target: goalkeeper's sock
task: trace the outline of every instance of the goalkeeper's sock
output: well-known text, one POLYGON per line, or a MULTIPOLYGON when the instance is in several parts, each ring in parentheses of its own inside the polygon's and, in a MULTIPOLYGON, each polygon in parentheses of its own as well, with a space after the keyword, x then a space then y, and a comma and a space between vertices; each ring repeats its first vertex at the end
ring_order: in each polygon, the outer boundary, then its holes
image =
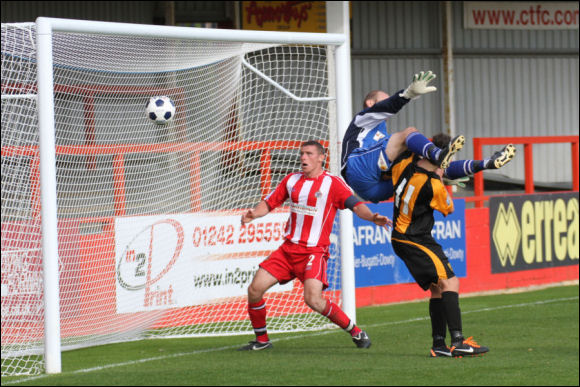
POLYGON ((340 307, 331 301, 327 300, 326 306, 322 314, 338 326, 351 334, 351 336, 356 336, 361 331, 350 319, 340 308, 340 307))
POLYGON ((422 156, 430 160, 437 161, 441 149, 436 146, 427 138, 419 132, 414 132, 409 134, 405 140, 408 149, 414 153, 422 156))
POLYGON ((468 177, 487 168, 486 167, 486 160, 458 160, 456 161, 451 161, 449 165, 445 170, 445 176, 452 180, 464 177, 468 177))
POLYGON ((268 342, 269 338, 267 333, 266 318, 267 312, 266 307, 266 303, 264 299, 263 299, 256 303, 248 303, 248 310, 251 322, 254 332, 256 336, 256 340, 260 342, 268 342))

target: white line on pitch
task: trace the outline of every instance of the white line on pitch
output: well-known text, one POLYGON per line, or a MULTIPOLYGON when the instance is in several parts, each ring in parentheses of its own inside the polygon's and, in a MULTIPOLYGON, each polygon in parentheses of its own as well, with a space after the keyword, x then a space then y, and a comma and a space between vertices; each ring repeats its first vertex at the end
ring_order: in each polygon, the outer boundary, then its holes
MULTIPOLYGON (((67 372, 63 372, 57 375, 69 375, 81 374, 113 368, 134 365, 154 361, 213 352, 235 349, 239 348, 239 344, 234 346, 227 346, 166 355, 153 357, 130 361, 83 369, 67 372)), ((476 313, 492 311, 504 309, 521 307, 568 301, 579 300, 578 296, 574 297, 562 298, 548 300, 538 301, 530 303, 524 303, 484 308, 470 311, 462 311, 462 315, 476 313)), ((404 320, 367 325, 359 325, 363 328, 403 324, 420 321, 429 320, 428 316, 404 320)), ((280 338, 271 340, 272 342, 285 341, 329 334, 338 332, 338 330, 330 330, 313 333, 307 333, 302 335, 280 338)), ((52 375, 43 374, 12 381, 2 382, 3 385, 17 384, 47 377, 52 375)))

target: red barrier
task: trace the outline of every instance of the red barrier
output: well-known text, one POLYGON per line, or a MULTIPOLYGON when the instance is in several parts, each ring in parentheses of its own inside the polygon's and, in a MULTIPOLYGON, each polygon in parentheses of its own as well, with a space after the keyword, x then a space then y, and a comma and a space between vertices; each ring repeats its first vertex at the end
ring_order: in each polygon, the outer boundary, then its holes
MULTIPOLYGON (((219 316, 220 321, 233 321, 247 318, 245 297, 232 298, 227 306, 208 305, 149 313, 116 314, 115 277, 115 246, 114 223, 112 218, 101 218, 98 222, 94 219, 85 221, 79 220, 63 221, 59 223, 59 228, 64 231, 59 234, 59 247, 62 263, 67 269, 61 280, 61 293, 62 333, 63 337, 94 334, 116 333, 120 330, 133 327, 136 321, 156 321, 156 328, 182 325, 206 323, 219 316), (79 229, 85 222, 102 224, 102 232, 85 234, 79 233, 79 229)), ((495 274, 491 273, 489 208, 466 209, 465 224, 467 277, 460 278, 460 288, 462 294, 578 280, 578 265, 495 274)), ((429 292, 425 292, 415 283, 356 288, 356 299, 357 307, 424 299, 429 298, 429 292)), ((271 316, 284 314, 278 307, 281 294, 270 294, 271 316)), ((19 225, 17 230, 10 229, 7 224, 3 224, 3 234, 26 231, 25 225, 19 225)), ((293 297, 301 298, 302 290, 298 283, 291 293, 293 297)), ((297 313, 310 312, 304 303, 296 308, 297 313)), ((29 337, 16 330, 13 336, 16 341, 20 337, 29 337)), ((31 329, 29 324, 18 329, 31 329)))
MULTIPOLYGON (((580 189, 579 148, 579 136, 539 136, 535 137, 497 137, 473 138, 474 160, 483 160, 482 146, 487 145, 524 144, 525 193, 534 193, 533 157, 532 144, 565 143, 571 143, 572 183, 572 190, 577 191, 580 189)), ((475 206, 479 208, 483 207, 483 201, 487 199, 484 195, 484 181, 482 173, 478 173, 473 176, 474 182, 474 197, 469 201, 475 201, 475 206)))
MULTIPOLYGON (((201 207, 201 167, 200 156, 201 152, 242 151, 258 151, 260 155, 260 167, 261 171, 260 186, 262 197, 266 196, 271 190, 272 174, 271 162, 272 150, 300 150, 301 141, 226 141, 222 142, 197 142, 153 144, 81 145, 74 145, 56 146, 56 155, 85 155, 90 162, 86 165, 92 165, 95 155, 113 155, 112 167, 113 171, 114 203, 114 216, 124 216, 126 207, 125 176, 125 156, 138 153, 152 153, 156 154, 188 152, 192 154, 189 165, 190 205, 192 211, 198 211, 201 207)), ((35 161, 31 173, 31 184, 35 185, 39 178, 38 164, 38 146, 4 146, 1 151, 3 157, 33 157, 35 161)), ((32 206, 39 206, 39 193, 31 195, 33 199, 32 206)), ((328 148, 328 141, 320 141, 323 147, 328 148)), ((329 167, 330 159, 326 158, 326 167, 329 167)))

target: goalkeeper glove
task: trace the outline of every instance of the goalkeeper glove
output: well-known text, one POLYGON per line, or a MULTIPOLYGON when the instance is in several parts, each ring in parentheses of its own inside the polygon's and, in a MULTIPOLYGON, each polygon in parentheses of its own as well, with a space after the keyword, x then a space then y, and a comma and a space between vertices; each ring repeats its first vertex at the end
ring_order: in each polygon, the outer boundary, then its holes
POLYGON ((426 93, 432 92, 437 90, 435 86, 426 86, 430 81, 436 78, 436 75, 430 70, 426 72, 422 71, 419 73, 414 75, 412 83, 408 86, 400 96, 408 99, 415 99, 426 93))
POLYGON ((444 177, 442 180, 445 185, 456 185, 462 188, 465 188, 466 184, 469 180, 469 177, 465 176, 465 177, 458 178, 453 180, 444 177))

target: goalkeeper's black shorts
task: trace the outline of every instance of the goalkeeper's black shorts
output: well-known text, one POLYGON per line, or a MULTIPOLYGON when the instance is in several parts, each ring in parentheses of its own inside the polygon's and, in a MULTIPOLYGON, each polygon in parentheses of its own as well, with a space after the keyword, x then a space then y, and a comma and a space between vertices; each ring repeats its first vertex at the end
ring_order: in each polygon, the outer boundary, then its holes
POLYGON ((393 230, 392 237, 392 245, 395 252, 404 262, 413 277, 419 286, 427 291, 432 283, 436 284, 441 279, 453 278, 455 274, 442 248, 431 235, 425 236, 414 236, 410 237, 393 230))

